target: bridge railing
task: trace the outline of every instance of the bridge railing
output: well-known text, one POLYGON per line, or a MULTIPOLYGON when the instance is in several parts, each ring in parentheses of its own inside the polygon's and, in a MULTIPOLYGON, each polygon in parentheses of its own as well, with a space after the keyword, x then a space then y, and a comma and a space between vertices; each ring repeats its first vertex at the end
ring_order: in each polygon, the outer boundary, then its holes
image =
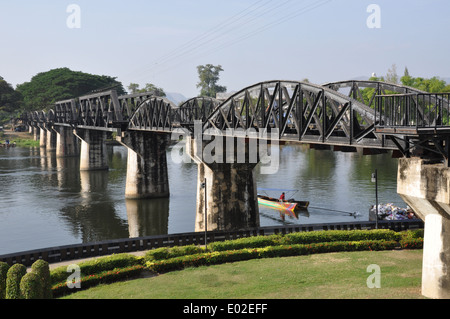
POLYGON ((380 95, 376 96, 376 103, 375 114, 377 125, 385 128, 394 127, 413 128, 417 131, 424 129, 431 129, 450 128, 450 93, 411 93, 409 94, 402 94, 380 95))

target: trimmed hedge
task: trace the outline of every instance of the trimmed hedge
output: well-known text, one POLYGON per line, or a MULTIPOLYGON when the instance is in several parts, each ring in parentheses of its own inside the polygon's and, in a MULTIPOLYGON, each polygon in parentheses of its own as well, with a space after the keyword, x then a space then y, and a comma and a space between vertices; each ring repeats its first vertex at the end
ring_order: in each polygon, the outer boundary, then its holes
POLYGON ((212 243, 207 247, 212 251, 219 251, 232 250, 246 248, 259 248, 269 246, 283 245, 302 244, 327 242, 344 241, 376 240, 399 241, 402 235, 394 231, 386 229, 380 229, 376 230, 331 230, 293 233, 282 235, 258 236, 212 243))
POLYGON ((49 263, 48 262, 41 259, 39 259, 33 263, 31 267, 31 271, 37 275, 41 281, 42 283, 42 298, 48 299, 52 298, 51 284, 50 277, 49 263))
POLYGON ((291 233, 284 236, 282 240, 282 244, 295 244, 318 243, 323 242, 346 241, 380 240, 393 241, 397 241, 401 239, 401 234, 392 230, 384 229, 378 229, 376 230, 353 230, 345 231, 339 230, 319 231, 295 233, 291 233))
POLYGON ((167 259, 181 256, 194 254, 201 253, 205 252, 205 249, 199 246, 191 245, 185 246, 176 246, 171 248, 167 247, 163 247, 151 250, 147 252, 144 257, 146 261, 167 259))
POLYGON ((267 258, 293 256, 305 255, 315 253, 320 253, 345 251, 380 250, 393 249, 398 245, 398 241, 374 240, 368 240, 364 241, 340 241, 325 243, 297 244, 291 245, 286 245, 270 246, 262 248, 248 248, 237 250, 219 251, 176 257, 164 260, 150 261, 146 262, 146 267, 151 271, 158 273, 163 273, 176 270, 180 270, 189 267, 193 267, 213 265, 228 262, 240 261, 258 258, 267 258))
POLYGON ((25 274, 22 278, 20 282, 20 290, 21 298, 26 299, 40 299, 44 298, 44 284, 41 278, 38 274, 33 272, 30 272, 25 274))
POLYGON ((8 264, 4 262, 0 262, 0 299, 5 299, 6 295, 6 281, 8 269, 10 268, 8 264))
MULTIPOLYGON (((80 268, 82 276, 87 276, 115 269, 128 267, 138 265, 142 265, 143 261, 142 257, 137 257, 130 254, 123 253, 119 254, 114 254, 109 256, 98 258, 80 263, 75 262, 80 268)), ((71 275, 67 271, 67 266, 62 266, 57 268, 56 268, 51 271, 51 284, 54 285, 61 282, 65 282, 68 276, 71 275)))
POLYGON ((406 238, 408 239, 404 239, 400 240, 400 247, 403 249, 422 249, 423 247, 423 242, 424 242, 423 238, 406 238))
POLYGON ((6 280, 6 293, 5 298, 8 299, 22 299, 22 295, 20 289, 20 282, 23 276, 26 274, 27 270, 25 266, 21 264, 13 264, 8 270, 6 280))
POLYGON ((80 278, 80 289, 74 288, 69 288, 66 282, 61 282, 57 284, 52 287, 53 296, 58 297, 78 291, 81 289, 86 289, 95 286, 99 284, 104 284, 116 282, 122 280, 129 279, 135 277, 141 273, 144 269, 144 265, 135 265, 123 268, 119 268, 111 270, 85 276, 80 278))

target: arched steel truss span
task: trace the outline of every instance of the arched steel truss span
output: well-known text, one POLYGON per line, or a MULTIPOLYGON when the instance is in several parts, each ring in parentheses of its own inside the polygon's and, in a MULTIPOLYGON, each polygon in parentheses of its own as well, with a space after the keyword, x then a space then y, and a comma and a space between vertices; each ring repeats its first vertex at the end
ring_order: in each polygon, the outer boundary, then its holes
MULTIPOLYGON (((249 86, 234 94, 222 102, 212 98, 204 97, 191 98, 178 107, 165 98, 153 96, 151 92, 119 96, 114 90, 97 93, 55 103, 48 111, 29 112, 23 120, 34 125, 58 125, 99 130, 138 130, 170 132, 180 127, 192 132, 195 122, 201 123, 203 134, 212 129, 223 132, 237 130, 252 130, 266 133, 275 132, 281 141, 295 141, 305 143, 331 145, 352 149, 356 147, 384 149, 399 149, 393 137, 380 131, 378 127, 393 122, 388 113, 376 109, 376 100, 381 96, 392 94, 414 94, 414 99, 420 99, 425 92, 412 88, 386 82, 353 80, 327 83, 320 85, 296 81, 275 80, 262 82, 249 86)), ((417 118, 428 127, 441 120, 443 112, 436 113, 441 117, 434 119, 428 109, 417 107, 417 118)), ((427 96, 429 103, 445 102, 442 96, 427 96)))
POLYGON ((221 131, 230 130, 244 130, 253 129, 259 132, 263 131, 270 132, 277 130, 279 139, 286 141, 295 141, 316 144, 323 144, 341 146, 396 149, 394 145, 388 142, 380 135, 375 134, 374 130, 375 122, 375 110, 355 99, 330 88, 309 83, 292 81, 267 81, 250 86, 234 94, 221 104, 208 118, 203 124, 203 132, 212 129, 221 131))

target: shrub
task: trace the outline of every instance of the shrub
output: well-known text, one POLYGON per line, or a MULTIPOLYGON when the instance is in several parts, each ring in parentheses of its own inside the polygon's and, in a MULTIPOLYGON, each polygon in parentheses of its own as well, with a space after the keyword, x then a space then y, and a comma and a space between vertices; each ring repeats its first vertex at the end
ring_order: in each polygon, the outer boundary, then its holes
POLYGON ((229 262, 239 261, 257 258, 296 256, 314 253, 319 253, 345 251, 378 250, 394 249, 397 245, 397 241, 373 240, 366 241, 347 241, 322 243, 268 246, 263 248, 246 248, 238 250, 233 250, 207 253, 176 257, 164 260, 150 261, 146 263, 147 268, 153 272, 160 273, 183 269, 187 267, 193 267, 204 266, 229 262))
POLYGON ((408 238, 400 240, 400 247, 403 249, 422 249, 423 247, 423 238, 408 238))
MULTIPOLYGON (((98 258, 80 263, 78 265, 80 269, 83 276, 99 273, 103 271, 111 270, 117 268, 122 268, 142 264, 142 257, 137 257, 130 254, 123 253, 121 254, 115 254, 106 257, 98 258)), ((65 282, 67 278, 70 274, 68 274, 66 265, 56 268, 51 271, 51 284, 53 285, 60 282, 65 282)))
POLYGON ((0 299, 5 299, 6 293, 6 279, 9 266, 8 264, 4 262, 0 262, 0 299))
POLYGON ((42 282, 42 298, 44 298, 48 299, 52 298, 51 286, 50 275, 49 265, 48 262, 41 259, 39 259, 33 263, 31 267, 32 271, 33 272, 37 274, 42 282))
POLYGON ((380 229, 376 230, 334 230, 318 231, 293 233, 282 235, 258 236, 212 243, 208 246, 211 251, 219 251, 232 250, 246 248, 259 248, 268 246, 283 245, 302 244, 328 242, 343 241, 377 240, 398 240, 402 237, 400 234, 394 231, 386 229, 380 229))
MULTIPOLYGON (((96 274, 92 274, 82 277, 80 280, 81 289, 86 289, 94 286, 99 284, 110 283, 126 279, 137 276, 145 267, 141 265, 133 265, 133 266, 117 269, 100 272, 96 274)), ((54 296, 60 296, 74 292, 79 291, 78 289, 70 288, 67 285, 65 281, 56 284, 52 287, 52 291, 54 296)))
POLYGON ((166 259, 186 255, 201 253, 205 251, 205 249, 201 247, 193 245, 186 246, 176 246, 171 248, 167 247, 163 247, 151 250, 146 253, 144 257, 146 261, 166 259))
POLYGON ((400 233, 402 239, 411 239, 424 238, 424 229, 416 229, 414 230, 407 230, 400 233))
POLYGON ((307 232, 291 233, 284 236, 281 241, 282 244, 301 244, 325 242, 344 241, 378 240, 398 240, 402 237, 400 234, 394 231, 386 229, 378 229, 376 230, 337 230, 319 231, 307 232))
POLYGON ((33 272, 30 272, 25 274, 22 278, 20 282, 20 291, 22 299, 40 299, 44 298, 44 291, 43 282, 41 278, 38 274, 33 272))
POLYGON ((13 264, 9 269, 7 273, 6 284, 6 299, 21 299, 22 297, 20 291, 20 282, 22 278, 26 273, 27 271, 25 266, 21 264, 13 264))
POLYGON ((279 244, 282 237, 281 235, 271 235, 267 236, 258 236, 243 238, 232 240, 228 240, 219 242, 215 242, 208 245, 208 248, 212 251, 218 251, 233 250, 247 248, 257 248, 275 245, 279 244))

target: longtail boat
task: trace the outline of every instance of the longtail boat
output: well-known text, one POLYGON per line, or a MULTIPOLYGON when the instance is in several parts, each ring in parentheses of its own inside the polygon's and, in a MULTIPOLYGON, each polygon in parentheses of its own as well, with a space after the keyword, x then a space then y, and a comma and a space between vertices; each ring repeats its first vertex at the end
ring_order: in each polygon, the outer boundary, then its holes
POLYGON ((273 198, 268 196, 258 195, 258 203, 267 206, 277 209, 288 210, 292 211, 297 210, 307 209, 309 205, 309 201, 298 201, 293 199, 285 200, 284 201, 279 199, 273 198))

